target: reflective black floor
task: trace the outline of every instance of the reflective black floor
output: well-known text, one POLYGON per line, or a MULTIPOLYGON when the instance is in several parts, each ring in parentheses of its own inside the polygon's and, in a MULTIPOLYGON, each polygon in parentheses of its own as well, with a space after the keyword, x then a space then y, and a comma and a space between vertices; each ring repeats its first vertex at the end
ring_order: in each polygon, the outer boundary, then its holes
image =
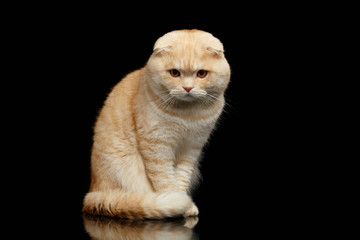
POLYGON ((199 239, 198 235, 195 229, 199 219, 197 218, 176 219, 166 220, 140 220, 134 221, 130 220, 118 219, 104 217, 83 215, 84 229, 84 238, 86 234, 89 239, 114 240, 112 239, 127 240, 136 240, 140 239, 147 240, 149 239, 154 240, 166 239, 189 240, 194 240, 199 239))

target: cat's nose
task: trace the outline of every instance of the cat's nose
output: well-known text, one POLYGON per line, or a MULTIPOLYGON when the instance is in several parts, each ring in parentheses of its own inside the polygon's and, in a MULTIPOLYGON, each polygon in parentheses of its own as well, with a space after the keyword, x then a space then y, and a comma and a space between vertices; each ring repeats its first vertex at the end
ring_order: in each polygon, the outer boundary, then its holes
POLYGON ((188 92, 190 92, 193 88, 194 87, 182 87, 188 92))

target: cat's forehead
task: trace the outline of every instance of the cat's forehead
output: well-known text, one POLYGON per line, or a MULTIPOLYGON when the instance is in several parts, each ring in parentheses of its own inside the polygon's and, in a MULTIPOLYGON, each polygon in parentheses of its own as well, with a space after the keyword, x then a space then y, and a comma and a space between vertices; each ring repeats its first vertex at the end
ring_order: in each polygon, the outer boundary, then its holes
POLYGON ((177 69, 183 71, 190 72, 194 72, 199 70, 200 69, 208 69, 209 67, 208 65, 207 67, 206 61, 199 61, 198 59, 191 57, 187 56, 189 57, 184 56, 186 57, 180 57, 168 62, 165 66, 168 69, 173 69, 171 68, 177 69))
POLYGON ((157 54, 164 51, 171 51, 169 50, 175 51, 186 54, 187 51, 189 53, 197 51, 210 51, 217 54, 217 55, 222 56, 224 51, 223 46, 219 39, 215 38, 212 34, 199 30, 179 30, 177 31, 170 32, 161 37, 155 42, 154 49, 154 53, 157 54))
POLYGON ((212 56, 216 54, 210 52, 205 49, 197 48, 193 46, 180 45, 172 48, 164 52, 160 54, 160 58, 162 63, 166 69, 176 69, 185 71, 190 72, 194 72, 200 69, 205 69, 210 70, 218 58, 217 57, 212 56))

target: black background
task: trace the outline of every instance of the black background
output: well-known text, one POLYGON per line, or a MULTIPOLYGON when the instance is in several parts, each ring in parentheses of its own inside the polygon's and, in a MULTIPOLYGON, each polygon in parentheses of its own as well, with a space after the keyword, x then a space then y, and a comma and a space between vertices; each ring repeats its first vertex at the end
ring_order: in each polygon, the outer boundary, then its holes
POLYGON ((30 22, 22 21, 20 35, 15 44, 23 51, 21 61, 29 63, 25 71, 27 76, 19 91, 27 98, 17 109, 30 110, 21 116, 27 120, 23 130, 26 156, 22 170, 26 187, 35 193, 28 198, 31 216, 39 216, 43 219, 39 223, 51 232, 73 238, 87 239, 81 214, 82 202, 90 184, 90 154, 94 122, 98 112, 112 87, 127 74, 145 65, 155 41, 164 34, 173 30, 194 28, 208 31, 221 40, 225 48, 225 55, 232 69, 231 82, 226 92, 227 106, 215 131, 205 149, 201 169, 203 180, 194 195, 194 199, 200 210, 199 222, 195 229, 201 238, 217 233, 232 236, 236 232, 257 234, 291 228, 293 216, 302 216, 306 213, 311 194, 302 194, 305 190, 317 192, 317 186, 309 188, 309 182, 318 166, 309 161, 310 151, 316 147, 317 131, 309 137, 309 131, 319 124, 314 120, 314 109, 307 108, 313 93, 309 73, 314 66, 314 60, 308 58, 308 50, 318 44, 315 37, 316 28, 308 28, 307 18, 292 9, 287 12, 267 12, 266 8, 243 9, 239 13, 221 17, 195 18, 191 13, 184 18, 148 14, 156 21, 138 20, 135 15, 124 17, 117 14, 100 14, 78 10, 74 13, 67 12, 52 17, 52 11, 30 22))

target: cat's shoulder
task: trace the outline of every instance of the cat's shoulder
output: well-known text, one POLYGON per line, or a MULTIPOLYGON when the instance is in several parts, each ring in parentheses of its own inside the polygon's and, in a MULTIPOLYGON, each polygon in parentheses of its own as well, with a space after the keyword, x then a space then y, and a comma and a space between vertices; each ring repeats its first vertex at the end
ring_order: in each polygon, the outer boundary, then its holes
POLYGON ((143 68, 142 68, 140 69, 139 69, 129 73, 117 83, 111 92, 110 96, 116 96, 120 94, 123 95, 127 95, 132 94, 138 91, 138 88, 140 80, 142 76, 143 70, 143 68))

